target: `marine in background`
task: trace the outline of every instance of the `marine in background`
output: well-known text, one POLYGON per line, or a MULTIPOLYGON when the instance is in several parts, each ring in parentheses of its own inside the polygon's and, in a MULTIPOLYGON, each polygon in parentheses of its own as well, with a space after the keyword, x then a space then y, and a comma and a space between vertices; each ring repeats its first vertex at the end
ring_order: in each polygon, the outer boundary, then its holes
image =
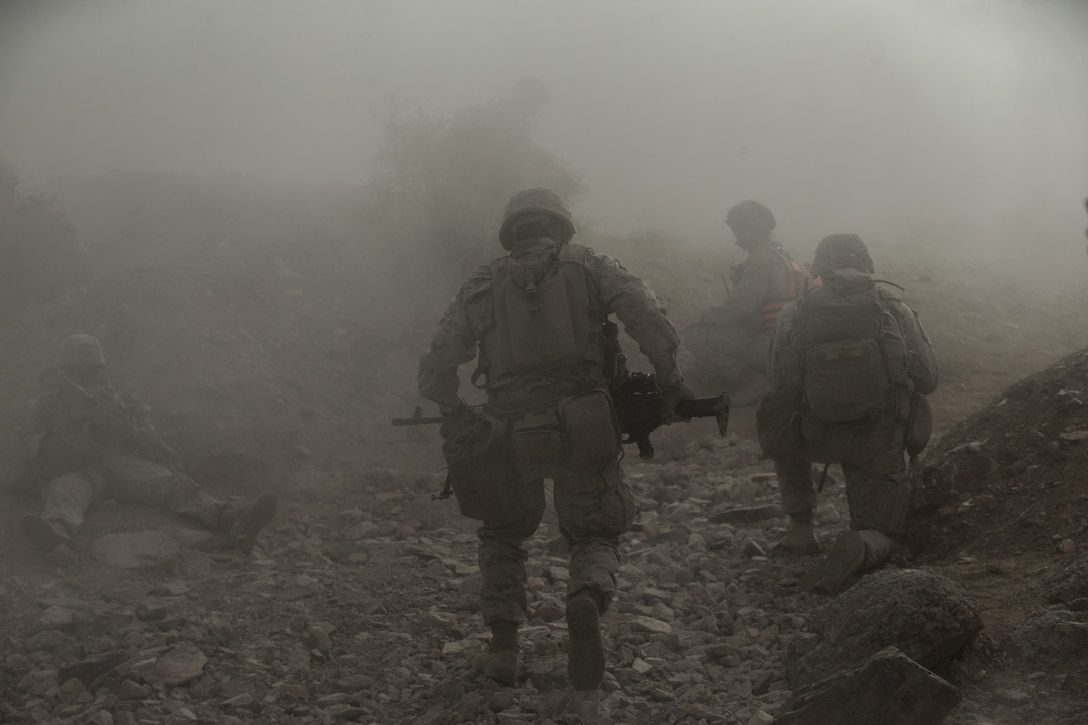
POLYGON ((506 207, 498 238, 509 254, 477 269, 464 284, 441 319, 419 364, 419 395, 437 403, 445 419, 442 428, 450 477, 462 514, 482 522, 478 531, 482 615, 492 634, 488 652, 477 659, 475 669, 502 685, 514 685, 519 673, 518 631, 527 616, 526 540, 537 530, 546 507, 544 479, 551 479, 560 532, 570 553, 565 616, 569 632, 568 677, 576 690, 590 691, 599 687, 607 664, 599 620, 608 610, 617 587, 619 538, 632 524, 636 504, 620 463, 621 438, 605 375, 604 323, 613 312, 655 369, 666 416, 672 416, 676 402, 692 398, 677 362, 678 336, 648 285, 609 257, 570 242, 576 229, 564 200, 546 188, 531 188, 513 195, 506 207), (479 379, 488 399, 481 413, 471 413, 459 396, 458 366, 478 357, 474 383, 479 379))
POLYGON ((865 243, 855 234, 836 234, 819 242, 811 269, 823 282, 783 309, 774 327, 768 366, 772 389, 757 409, 757 430, 762 448, 775 462, 783 510, 788 516, 788 527, 779 547, 796 554, 816 554, 822 550, 814 530, 813 513, 816 503, 812 463, 825 464, 820 489, 829 464, 841 464, 850 511, 850 529, 839 534, 823 558, 808 571, 801 587, 835 594, 851 584, 860 573, 878 566, 888 558, 903 527, 911 493, 914 459, 928 443, 932 425, 927 396, 937 388, 940 364, 916 313, 873 278, 874 264, 865 243))
POLYGON ((769 389, 765 368, 772 327, 781 310, 804 291, 808 273, 787 255, 772 236, 777 221, 771 211, 759 201, 745 200, 730 209, 725 220, 739 247, 747 252, 747 258, 732 270, 729 295, 723 303, 705 310, 697 323, 685 332, 684 344, 693 358, 690 371, 692 378, 714 389, 724 387, 730 394, 734 407, 755 404, 769 389))
POLYGON ((90 272, 86 250, 79 244, 75 229, 56 201, 40 196, 26 196, 18 193, 20 178, 12 163, 0 158, 0 312, 30 302, 43 302, 53 298, 69 287, 87 280, 90 272))
POLYGON ((277 502, 273 495, 264 493, 243 509, 210 496, 197 482, 177 470, 175 453, 156 433, 147 408, 129 393, 118 394, 106 378, 106 360, 98 340, 91 335, 77 334, 66 337, 60 344, 55 365, 44 371, 39 380, 48 390, 30 403, 20 439, 28 461, 26 488, 40 492, 43 503, 40 515, 28 513, 21 520, 23 532, 36 547, 61 559, 70 558, 77 548, 78 534, 88 510, 96 500, 106 498, 160 508, 188 518, 225 537, 242 551, 251 551, 261 530, 274 518, 277 502))

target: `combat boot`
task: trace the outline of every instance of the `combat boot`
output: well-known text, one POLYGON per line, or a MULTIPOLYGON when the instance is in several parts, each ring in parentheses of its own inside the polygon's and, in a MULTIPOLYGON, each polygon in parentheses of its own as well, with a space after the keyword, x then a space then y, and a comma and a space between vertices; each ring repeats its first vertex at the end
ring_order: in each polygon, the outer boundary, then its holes
POLYGON ((802 578, 800 585, 802 589, 831 594, 835 594, 847 588, 857 581, 858 574, 865 569, 868 550, 865 540, 859 531, 850 530, 841 533, 823 558, 814 565, 802 578))
POLYGON ((569 642, 568 647, 568 676, 572 686, 578 691, 592 691, 598 688, 603 678, 605 663, 604 648, 599 623, 601 605, 599 596, 589 591, 583 591, 568 600, 566 610, 569 642))
POLYGON ((273 520, 277 509, 277 500, 273 495, 266 493, 260 496, 243 509, 237 513, 229 527, 229 536, 239 550, 248 552, 253 549, 259 532, 273 520))
POLYGON ((878 566, 888 559, 894 547, 894 540, 879 530, 868 529, 870 530, 861 530, 857 532, 864 542, 866 549, 866 555, 863 569, 867 570, 878 566))
POLYGON ((822 548, 814 532, 814 528, 811 511, 806 514, 791 514, 788 518, 787 530, 775 547, 798 555, 808 555, 821 553, 822 548))
POLYGON ((497 621, 490 625, 492 635, 488 653, 479 655, 475 659, 474 666, 477 671, 501 685, 512 686, 516 683, 518 667, 518 641, 517 637, 518 623, 508 621, 497 621))
POLYGON ((58 546, 64 546, 69 549, 75 549, 75 542, 65 525, 59 522, 52 522, 33 514, 26 513, 21 520, 21 527, 25 536, 39 549, 45 552, 51 552, 58 546))

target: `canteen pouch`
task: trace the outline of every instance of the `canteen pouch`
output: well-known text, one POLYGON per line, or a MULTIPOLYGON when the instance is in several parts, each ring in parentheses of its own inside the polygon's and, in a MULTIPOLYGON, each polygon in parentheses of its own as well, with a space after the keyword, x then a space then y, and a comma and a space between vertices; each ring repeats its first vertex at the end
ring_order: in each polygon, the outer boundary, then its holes
POLYGON ((912 457, 916 456, 922 452, 928 444, 932 433, 932 413, 930 405, 926 397, 919 394, 911 395, 909 412, 905 432, 905 444, 908 455, 912 457))
POLYGON ((465 517, 486 522, 510 520, 512 512, 516 512, 522 500, 520 483, 512 464, 506 432, 506 424, 501 420, 485 413, 475 413, 467 416, 460 422, 443 445, 442 452, 446 461, 451 484, 461 513, 465 517))

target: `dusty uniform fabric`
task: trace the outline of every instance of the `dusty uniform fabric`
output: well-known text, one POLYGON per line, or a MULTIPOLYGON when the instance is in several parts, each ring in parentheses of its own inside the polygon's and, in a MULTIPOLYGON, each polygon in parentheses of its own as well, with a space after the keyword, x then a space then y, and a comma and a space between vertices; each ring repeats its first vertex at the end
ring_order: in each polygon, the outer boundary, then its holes
MULTIPOLYGON (((871 449, 859 449, 842 465, 851 515, 851 528, 857 530, 875 529, 893 537, 900 532, 910 492, 905 447, 905 424, 890 413, 873 422, 874 427, 885 430, 886 434, 872 437, 889 441, 889 445, 871 449)), ((939 365, 931 343, 916 314, 904 303, 886 290, 881 290, 885 305, 898 324, 910 353, 907 372, 917 393, 927 395, 936 389, 939 377, 939 365)), ((815 505, 815 493, 810 462, 801 458, 779 458, 775 461, 784 513, 793 515, 810 513, 815 505)), ((778 389, 784 382, 778 351, 793 343, 797 304, 789 304, 776 321, 768 359, 768 368, 772 389, 778 389)))
POLYGON ((702 315, 699 323, 686 332, 684 341, 701 373, 737 380, 753 369, 763 373, 772 332, 764 329, 759 308, 764 302, 787 294, 790 284, 790 274, 780 255, 771 244, 763 244, 752 250, 744 262, 732 273, 732 292, 723 304, 706 310, 702 315))
MULTIPOLYGON (((50 522, 62 523, 73 536, 82 524, 87 510, 96 499, 107 498, 165 509, 194 519, 209 529, 224 530, 233 508, 208 494, 192 479, 146 457, 129 442, 116 440, 88 430, 86 426, 93 417, 91 402, 75 391, 63 389, 32 401, 23 433, 24 447, 33 454, 32 464, 35 483, 42 487, 43 508, 42 518, 50 522)), ((87 388, 93 395, 117 396, 107 382, 87 388)), ((138 422, 140 429, 151 432, 150 421, 144 418, 138 422)), ((124 401, 129 409, 137 409, 134 399, 124 401)))
MULTIPOLYGON (((619 536, 629 528, 635 513, 634 498, 616 456, 604 469, 593 473, 560 470, 554 477, 554 502, 562 534, 570 549, 568 598, 587 590, 598 594, 606 608, 616 590, 619 536)), ((575 247, 588 273, 591 320, 603 321, 613 312, 654 367, 662 386, 683 381, 676 359, 678 336, 650 288, 611 258, 588 249, 575 247)), ((501 621, 523 622, 526 617, 526 551, 523 544, 536 531, 545 509, 544 479, 535 477, 519 482, 524 486, 523 507, 503 521, 485 521, 479 530, 479 560, 482 578, 481 605, 486 624, 501 621)), ((477 269, 459 291, 436 328, 431 343, 420 362, 419 394, 444 406, 457 405, 459 384, 457 366, 476 358, 478 347, 492 330, 494 317, 490 265, 477 269)), ((589 360, 572 366, 531 375, 511 375, 486 383, 490 408, 499 416, 522 405, 542 409, 567 396, 599 387, 605 383, 600 365, 589 360)), ((558 245, 547 238, 516 242, 511 255, 526 264, 556 253, 558 245)))

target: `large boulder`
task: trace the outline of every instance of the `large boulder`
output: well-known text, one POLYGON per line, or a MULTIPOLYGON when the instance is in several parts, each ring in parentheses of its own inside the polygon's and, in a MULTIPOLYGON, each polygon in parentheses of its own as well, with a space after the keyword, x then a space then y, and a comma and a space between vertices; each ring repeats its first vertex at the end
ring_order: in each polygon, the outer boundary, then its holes
POLYGON ((1009 634, 1008 647, 1010 654, 1031 667, 1049 670, 1058 667, 1067 668, 1088 665, 1088 611, 1072 611, 1059 607, 1053 607, 1032 613, 1021 626, 1016 628, 1009 634))
POLYGON ((854 669, 839 672, 826 679, 796 691, 773 725, 824 725, 831 722, 840 725, 883 725, 890 722, 899 725, 938 725, 960 703, 961 695, 957 689, 941 678, 918 664, 892 646, 879 652, 854 669))
POLYGON ((932 668, 958 652, 981 631, 983 624, 978 608, 955 583, 932 571, 907 569, 880 571, 864 577, 859 583, 831 601, 813 617, 811 623, 815 636, 798 638, 791 642, 786 658, 787 678, 792 687, 796 688, 819 681, 840 670, 853 667, 885 648, 892 645, 925 668, 932 668))

